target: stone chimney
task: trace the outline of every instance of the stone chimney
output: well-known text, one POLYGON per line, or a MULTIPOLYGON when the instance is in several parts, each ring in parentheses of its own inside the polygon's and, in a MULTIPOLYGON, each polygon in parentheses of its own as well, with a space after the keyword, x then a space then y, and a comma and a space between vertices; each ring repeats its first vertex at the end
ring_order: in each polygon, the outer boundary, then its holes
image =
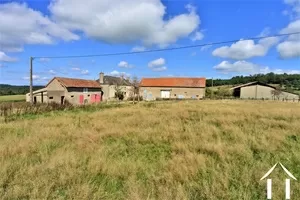
POLYGON ((99 74, 99 83, 102 84, 104 83, 104 73, 102 72, 100 73, 99 74))

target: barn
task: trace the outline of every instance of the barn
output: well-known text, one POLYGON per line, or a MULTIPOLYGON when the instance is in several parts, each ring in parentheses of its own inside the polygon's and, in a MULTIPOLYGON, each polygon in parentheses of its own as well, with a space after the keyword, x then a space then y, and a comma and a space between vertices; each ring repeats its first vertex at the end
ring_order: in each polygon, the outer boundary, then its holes
POLYGON ((168 99, 201 99, 205 97, 206 78, 196 78, 174 77, 167 77, 165 78, 143 78, 140 83, 140 95, 144 97, 142 99, 147 100, 168 99))
POLYGON ((298 100, 300 95, 284 91, 278 91, 276 87, 257 81, 254 82, 252 82, 245 84, 239 85, 231 88, 234 97, 244 99, 260 99, 279 100, 298 100))
MULTIPOLYGON (((92 103, 100 102, 102 98, 102 90, 99 82, 93 80, 89 80, 72 78, 59 77, 55 77, 49 81, 45 88, 33 92, 33 103, 49 103, 53 102, 63 104, 67 101, 72 104, 76 105, 92 103)), ((27 101, 30 101, 30 95, 29 92, 26 96, 27 101)))

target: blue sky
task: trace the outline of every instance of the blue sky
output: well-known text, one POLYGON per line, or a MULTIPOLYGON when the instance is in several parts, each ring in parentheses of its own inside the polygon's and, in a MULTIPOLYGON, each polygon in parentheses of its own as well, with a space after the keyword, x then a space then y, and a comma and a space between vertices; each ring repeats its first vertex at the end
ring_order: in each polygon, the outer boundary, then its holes
POLYGON ((44 85, 54 76, 74 77, 88 79, 97 79, 99 72, 117 76, 124 74, 128 76, 149 77, 184 76, 215 78, 229 78, 236 75, 244 75, 273 72, 278 73, 300 73, 300 34, 287 37, 272 37, 264 40, 242 41, 232 44, 219 45, 172 51, 117 56, 85 58, 47 59, 46 56, 80 55, 138 51, 208 43, 261 36, 267 36, 285 33, 300 32, 300 0, 169 0, 86 0, 84 4, 82 0, 16 1, 0 1, 0 83, 20 85, 29 83, 28 77, 30 56, 45 57, 34 61, 34 85, 44 85))

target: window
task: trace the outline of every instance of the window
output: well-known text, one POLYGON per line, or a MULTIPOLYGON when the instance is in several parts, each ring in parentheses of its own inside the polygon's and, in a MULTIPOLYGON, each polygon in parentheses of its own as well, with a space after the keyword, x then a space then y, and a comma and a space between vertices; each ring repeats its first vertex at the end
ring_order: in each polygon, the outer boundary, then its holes
POLYGON ((199 97, 199 95, 196 95, 196 97, 199 97))
POLYGON ((53 97, 49 97, 49 99, 53 99, 53 97))
POLYGON ((176 96, 176 94, 173 95, 176 96))
POLYGON ((73 95, 70 97, 73 98, 75 96, 73 95))
POLYGON ((83 88, 83 93, 87 93, 88 92, 88 88, 83 88))

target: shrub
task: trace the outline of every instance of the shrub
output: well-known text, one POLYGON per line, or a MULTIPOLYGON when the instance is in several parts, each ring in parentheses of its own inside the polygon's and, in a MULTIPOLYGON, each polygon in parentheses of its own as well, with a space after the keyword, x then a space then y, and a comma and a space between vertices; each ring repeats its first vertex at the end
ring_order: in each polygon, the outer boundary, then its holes
POLYGON ((143 96, 140 96, 138 100, 138 97, 139 96, 132 97, 134 96, 131 96, 126 100, 131 101, 136 101, 140 100, 141 102, 143 100, 143 96))

